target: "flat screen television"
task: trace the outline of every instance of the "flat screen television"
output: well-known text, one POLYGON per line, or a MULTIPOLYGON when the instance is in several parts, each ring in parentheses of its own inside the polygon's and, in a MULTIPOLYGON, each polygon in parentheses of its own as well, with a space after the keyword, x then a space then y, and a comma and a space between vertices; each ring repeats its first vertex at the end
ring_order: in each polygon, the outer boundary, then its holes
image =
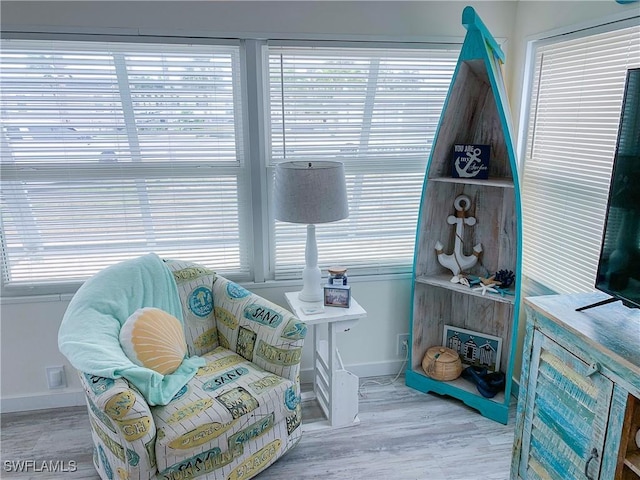
POLYGON ((582 310, 614 301, 620 300, 628 307, 640 308, 640 68, 628 69, 617 144, 608 199, 604 231, 597 272, 595 287, 613 297, 577 310, 582 310))

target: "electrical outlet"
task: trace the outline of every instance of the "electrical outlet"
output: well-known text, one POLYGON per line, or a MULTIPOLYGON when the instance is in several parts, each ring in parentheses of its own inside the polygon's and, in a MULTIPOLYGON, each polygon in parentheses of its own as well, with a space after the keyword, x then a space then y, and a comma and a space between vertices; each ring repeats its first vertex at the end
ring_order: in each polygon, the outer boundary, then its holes
POLYGON ((46 367, 46 375, 48 387, 50 389, 57 389, 66 387, 66 379, 63 366, 54 366, 52 367, 46 367))
POLYGON ((407 354, 408 348, 409 335, 408 333, 406 334, 398 334, 397 337, 397 350, 396 354, 399 356, 404 356, 407 354))

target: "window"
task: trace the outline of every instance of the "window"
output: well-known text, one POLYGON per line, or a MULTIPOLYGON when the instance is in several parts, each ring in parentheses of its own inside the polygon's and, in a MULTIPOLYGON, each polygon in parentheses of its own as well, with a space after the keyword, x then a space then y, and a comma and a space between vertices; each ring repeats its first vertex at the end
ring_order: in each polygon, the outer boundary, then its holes
POLYGON ((459 45, 428 45, 380 48, 367 44, 333 46, 300 44, 295 47, 255 40, 218 41, 154 38, 144 42, 62 39, 47 40, 3 39, 0 61, 2 212, 2 290, 11 294, 70 292, 82 281, 108 265, 152 251, 161 256, 200 262, 235 280, 299 278, 303 267, 306 228, 274 221, 269 208, 251 209, 268 197, 274 164, 287 160, 336 159, 345 162, 351 215, 344 221, 317 227, 321 267, 344 262, 352 274, 410 272, 412 264, 417 212, 428 155, 459 52, 459 45), (270 258, 263 263, 263 251, 253 252, 262 245, 269 245, 270 258), (248 145, 257 146, 250 157, 248 145), (264 117, 254 115, 263 108, 264 117))
POLYGON ((246 220, 245 168, 240 97, 239 46, 16 40, 3 40, 0 62, 2 129, 2 221, 3 287, 82 280, 111 263, 153 251, 161 256, 187 259, 215 266, 216 270, 247 277, 251 260, 247 241, 251 237, 243 231, 246 220))
MULTIPOLYGON (((270 145, 270 166, 285 161, 340 160, 345 166, 350 212, 349 219, 317 226, 318 262, 323 269, 331 262, 347 266, 352 273, 410 272, 412 264, 419 202, 429 152, 459 53, 459 48, 400 49, 272 46, 268 49, 270 145)), ((303 266, 306 230, 304 226, 275 221, 275 278, 288 278, 299 274, 303 266)))
POLYGON ((640 66, 640 28, 636 19, 634 24, 595 34, 583 31, 580 37, 568 40, 557 38, 538 47, 535 53, 535 69, 530 102, 522 194, 523 214, 523 268, 526 276, 558 293, 588 291, 594 287, 612 166, 615 150, 627 69, 640 66))

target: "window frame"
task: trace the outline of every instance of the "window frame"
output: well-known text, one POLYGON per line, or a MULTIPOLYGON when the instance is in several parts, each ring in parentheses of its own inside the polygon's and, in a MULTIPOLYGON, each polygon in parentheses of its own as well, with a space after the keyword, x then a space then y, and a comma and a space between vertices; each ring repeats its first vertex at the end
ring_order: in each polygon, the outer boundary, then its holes
MULTIPOLYGON (((167 37, 118 35, 32 34, 3 34, 1 39, 11 41, 72 42, 79 43, 96 44, 98 49, 103 44, 139 44, 152 47, 158 44, 168 44, 172 46, 193 45, 203 48, 207 46, 238 49, 235 53, 230 51, 230 59, 236 71, 233 75, 242 76, 241 42, 236 39, 220 39, 208 38, 202 39, 167 37)), ((236 156, 233 162, 222 162, 213 166, 209 179, 221 175, 233 174, 235 178, 234 184, 238 195, 237 209, 238 219, 237 226, 240 238, 252 236, 252 209, 242 207, 250 203, 246 193, 251 191, 249 162, 246 152, 236 156)), ((8 259, 3 250, 0 262, 0 294, 5 298, 39 295, 56 295, 74 293, 85 280, 65 279, 52 279, 48 281, 19 282, 14 284, 5 282, 5 274, 8 267, 8 259)), ((240 272, 247 270, 246 274, 230 272, 224 274, 235 281, 247 281, 252 278, 251 269, 253 264, 251 244, 243 249, 244 241, 238 242, 240 259, 240 272)), ((164 172, 169 176, 172 168, 169 162, 165 165, 161 162, 156 161, 151 164, 140 167, 122 163, 124 170, 132 170, 132 174, 136 177, 143 171, 147 172, 142 178, 149 179, 164 172)), ((231 81, 230 85, 234 90, 234 108, 237 112, 245 103, 246 90, 243 76, 231 81)), ((235 126, 236 153, 246 140, 246 112, 242 111, 242 115, 235 117, 241 122, 235 126)), ((62 165, 45 166, 42 173, 28 174, 25 181, 35 180, 50 172, 73 167, 73 162, 62 165)), ((97 165, 80 164, 89 166, 83 168, 89 176, 77 175, 72 178, 72 182, 90 181, 93 171, 100 171, 101 167, 97 165)), ((188 160, 180 162, 180 167, 202 167, 201 161, 188 160)), ((114 176, 118 182, 127 182, 126 177, 114 176)), ((213 51, 214 56, 221 53, 213 51)), ((122 255, 128 254, 123 250, 122 255)))
MULTIPOLYGON (((586 24, 575 25, 567 29, 557 30, 543 34, 527 41, 524 65, 523 87, 520 102, 517 148, 520 184, 524 186, 524 177, 527 166, 527 152, 530 147, 530 120, 533 102, 533 90, 535 83, 534 77, 537 69, 536 62, 538 51, 542 48, 555 44, 594 36, 640 25, 640 15, 629 16, 628 12, 621 15, 616 15, 586 24)), ((541 295, 571 293, 576 291, 558 291, 538 279, 532 278, 526 274, 527 267, 523 258, 523 288, 531 295, 541 295)), ((578 290, 587 292, 596 290, 594 285, 579 285, 578 290)), ((601 209, 606 210, 606 202, 601 209)))
MULTIPOLYGON (((454 71, 463 42, 462 38, 458 42, 433 40, 428 42, 416 43, 376 41, 357 42, 349 41, 276 40, 269 41, 264 45, 263 54, 263 61, 268 70, 269 54, 268 47, 291 49, 301 48, 336 49, 344 48, 347 52, 359 49, 368 50, 428 50, 457 50, 453 63, 454 71)), ((350 275, 359 277, 368 276, 387 276, 410 275, 413 269, 413 245, 416 239, 411 239, 411 245, 410 262, 403 266, 397 265, 380 267, 372 263, 349 268, 350 275)), ((268 274, 270 279, 278 281, 285 281, 298 278, 294 273, 295 267, 287 267, 282 274, 277 272, 275 247, 276 227, 273 211, 270 211, 269 227, 270 249, 269 259, 270 261, 268 274)), ((415 205, 418 205, 422 191, 424 177, 429 156, 428 151, 423 160, 420 185, 415 205)), ((267 178, 271 180, 276 164, 272 164, 264 157, 265 164, 267 171, 267 178)), ((269 111, 265 105, 263 113, 265 120, 265 128, 270 126, 269 111)), ((269 92, 269 71, 265 70, 265 92, 269 92)), ((272 198, 272 182, 268 182, 269 198, 272 198)), ((319 229, 331 228, 332 224, 318 225, 319 229)), ((348 177, 351 167, 345 162, 345 169, 348 177)), ((270 148, 267 137, 265 141, 265 148, 268 152, 270 148)), ((323 269, 329 266, 319 262, 319 266, 323 269)), ((300 245, 304 247, 304 238, 300 238, 300 245)), ((441 113, 440 111, 435 127, 437 128, 441 113)), ((300 273, 304 266, 302 262, 299 267, 300 273)), ((304 231, 304 226, 298 226, 300 231, 304 231)), ((447 86, 445 96, 445 102, 449 87, 447 86)), ((418 214, 416 206, 416 220, 418 214)), ((264 100, 269 103, 269 98, 264 100)), ((319 250, 323 247, 319 246, 319 250)))

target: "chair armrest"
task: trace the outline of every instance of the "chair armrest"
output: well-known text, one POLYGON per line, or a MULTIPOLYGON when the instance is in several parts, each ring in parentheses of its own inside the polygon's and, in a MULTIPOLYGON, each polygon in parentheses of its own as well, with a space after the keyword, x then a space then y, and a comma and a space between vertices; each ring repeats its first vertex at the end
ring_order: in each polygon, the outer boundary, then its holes
POLYGON ((299 373, 302 350, 308 327, 288 310, 258 295, 219 275, 213 283, 214 311, 220 345, 234 351, 267 371, 299 383, 299 373))
POLYGON ((81 382, 84 388, 90 413, 90 420, 95 444, 99 440, 105 447, 101 453, 111 460, 111 469, 121 469, 128 474, 128 480, 152 478, 157 473, 155 453, 156 426, 149 406, 140 392, 123 378, 112 379, 95 376, 80 372, 81 382))

